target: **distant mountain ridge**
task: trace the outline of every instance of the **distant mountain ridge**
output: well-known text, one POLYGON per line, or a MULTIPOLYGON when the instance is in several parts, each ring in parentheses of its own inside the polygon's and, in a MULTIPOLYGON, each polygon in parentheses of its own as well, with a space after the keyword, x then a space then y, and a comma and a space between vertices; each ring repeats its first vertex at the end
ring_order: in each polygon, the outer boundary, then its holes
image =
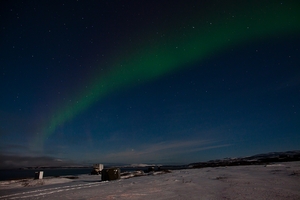
POLYGON ((252 165, 267 164, 273 162, 283 162, 296 161, 300 161, 300 150, 294 150, 296 151, 277 152, 273 152, 261 154, 258 154, 251 156, 236 158, 227 158, 215 160, 213 160, 205 162, 192 163, 188 165, 188 168, 197 168, 208 167, 229 166, 248 165, 252 165))

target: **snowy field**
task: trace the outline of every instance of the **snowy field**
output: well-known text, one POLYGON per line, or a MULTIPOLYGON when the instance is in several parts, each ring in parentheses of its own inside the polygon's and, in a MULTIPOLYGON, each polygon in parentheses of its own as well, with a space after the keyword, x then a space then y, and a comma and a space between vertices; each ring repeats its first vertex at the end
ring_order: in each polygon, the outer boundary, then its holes
POLYGON ((86 199, 92 200, 99 199, 144 199, 148 200, 177 199, 271 199, 289 199, 300 200, 300 162, 290 162, 288 163, 279 163, 267 165, 222 167, 195 169, 176 170, 167 172, 157 172, 148 174, 144 174, 137 172, 135 177, 130 177, 134 174, 123 174, 122 179, 115 181, 105 182, 101 182, 101 177, 96 175, 85 175, 56 178, 48 178, 41 180, 36 180, 28 179, 16 181, 4 181, 0 182, 0 200, 7 199, 73 199, 77 200, 86 199))

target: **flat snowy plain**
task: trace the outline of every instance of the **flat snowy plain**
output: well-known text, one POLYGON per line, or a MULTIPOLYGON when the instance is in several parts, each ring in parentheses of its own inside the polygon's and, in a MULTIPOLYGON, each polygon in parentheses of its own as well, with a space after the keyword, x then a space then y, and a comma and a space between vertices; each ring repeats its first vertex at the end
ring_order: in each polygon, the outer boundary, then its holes
POLYGON ((29 179, 14 181, 0 181, 0 200, 9 199, 56 199, 60 200, 65 199, 73 199, 78 200, 87 199, 91 200, 100 199, 143 199, 147 200, 178 199, 271 199, 277 199, 300 200, 300 162, 287 162, 267 165, 238 166, 210 168, 175 170, 167 173, 157 172, 130 178, 130 174, 117 181, 101 182, 101 177, 96 175, 81 175, 77 177, 59 178, 46 178, 42 180, 37 180, 29 179))

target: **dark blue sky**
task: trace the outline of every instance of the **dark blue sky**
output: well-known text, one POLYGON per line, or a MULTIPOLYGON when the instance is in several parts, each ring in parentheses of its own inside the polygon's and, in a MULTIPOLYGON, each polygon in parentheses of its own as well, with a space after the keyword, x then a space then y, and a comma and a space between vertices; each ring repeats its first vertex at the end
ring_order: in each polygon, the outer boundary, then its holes
POLYGON ((187 163, 227 157, 247 156, 258 153, 299 149, 300 117, 300 63, 299 50, 300 16, 296 14, 300 7, 295 1, 253 1, 247 4, 236 1, 177 1, 171 4, 157 1, 75 1, 14 1, 1 3, 1 54, 0 145, 1 167, 106 163, 154 163, 158 164, 187 163))

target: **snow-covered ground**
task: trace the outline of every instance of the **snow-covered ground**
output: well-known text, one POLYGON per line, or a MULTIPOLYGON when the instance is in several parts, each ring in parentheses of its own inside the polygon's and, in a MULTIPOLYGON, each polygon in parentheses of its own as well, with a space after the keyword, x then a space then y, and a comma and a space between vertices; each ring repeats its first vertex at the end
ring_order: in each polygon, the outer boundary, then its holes
POLYGON ((242 166, 224 167, 194 169, 176 170, 165 173, 161 172, 146 174, 137 171, 134 178, 132 174, 124 174, 120 180, 107 182, 101 182, 101 177, 96 175, 82 175, 77 177, 55 178, 49 178, 41 180, 32 180, 6 181, 0 182, 0 200, 5 199, 88 199, 144 199, 148 200, 177 199, 272 199, 300 199, 300 162, 291 162, 287 163, 278 163, 271 165, 242 166))

